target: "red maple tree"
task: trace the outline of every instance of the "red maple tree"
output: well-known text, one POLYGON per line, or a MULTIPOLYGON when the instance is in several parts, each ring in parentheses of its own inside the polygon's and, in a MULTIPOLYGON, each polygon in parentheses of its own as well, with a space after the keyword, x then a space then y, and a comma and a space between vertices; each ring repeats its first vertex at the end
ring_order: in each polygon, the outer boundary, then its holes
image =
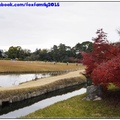
POLYGON ((82 54, 83 58, 83 64, 87 66, 86 71, 86 76, 90 78, 91 78, 92 82, 96 85, 102 84, 106 89, 110 82, 120 87, 120 55, 120 44, 115 44, 109 43, 108 39, 107 41, 107 37, 106 33, 104 33, 102 29, 101 29, 96 32, 97 36, 96 38, 93 38, 94 43, 93 44, 93 51, 90 53, 83 52, 82 54))

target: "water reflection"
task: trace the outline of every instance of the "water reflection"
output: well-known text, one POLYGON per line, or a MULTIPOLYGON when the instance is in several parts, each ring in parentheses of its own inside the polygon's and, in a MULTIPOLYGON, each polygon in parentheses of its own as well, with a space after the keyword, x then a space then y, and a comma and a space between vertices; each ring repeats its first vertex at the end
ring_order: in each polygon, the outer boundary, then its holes
POLYGON ((50 77, 51 75, 48 73, 44 74, 46 73, 43 74, 39 73, 40 74, 36 74, 32 73, 34 74, 8 74, 4 75, 6 74, 0 75, 0 86, 8 86, 19 85, 21 83, 28 81, 34 80, 38 78, 50 77))
POLYGON ((56 90, 58 91, 48 93, 40 96, 25 100, 20 102, 15 102, 17 103, 10 104, 6 106, 2 106, 0 109, 0 116, 1 114, 0 118, 15 118, 26 115, 35 111, 39 109, 41 109, 57 102, 63 100, 70 98, 74 96, 79 95, 86 92, 86 89, 81 87, 85 86, 83 85, 78 85, 80 86, 76 86, 65 88, 66 89, 56 90))

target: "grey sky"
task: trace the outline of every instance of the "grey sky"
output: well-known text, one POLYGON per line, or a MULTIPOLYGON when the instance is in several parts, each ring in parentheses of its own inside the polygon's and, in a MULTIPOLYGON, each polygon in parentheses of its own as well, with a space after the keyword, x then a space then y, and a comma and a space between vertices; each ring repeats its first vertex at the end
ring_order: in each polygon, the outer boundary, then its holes
POLYGON ((113 42, 114 41, 118 41, 120 37, 115 30, 120 28, 120 17, 119 13, 120 9, 120 2, 60 2, 60 6, 58 7, 51 7, 47 8, 43 7, 0 7, 0 49, 6 49, 6 50, 11 46, 21 46, 22 48, 26 48, 31 50, 33 51, 37 48, 46 48, 50 49, 53 45, 58 45, 61 43, 65 44, 72 47, 78 43, 79 42, 87 41, 87 40, 91 41, 92 37, 96 37, 95 33, 97 29, 102 28, 107 34, 108 32, 108 39, 113 42))

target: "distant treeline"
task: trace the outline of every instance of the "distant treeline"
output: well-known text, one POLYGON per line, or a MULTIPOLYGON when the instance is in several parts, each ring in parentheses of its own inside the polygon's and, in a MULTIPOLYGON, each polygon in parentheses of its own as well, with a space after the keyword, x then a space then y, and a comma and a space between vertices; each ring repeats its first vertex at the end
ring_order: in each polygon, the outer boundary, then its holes
POLYGON ((32 51, 28 49, 22 49, 22 47, 20 46, 13 46, 9 47, 8 51, 4 52, 3 50, 0 50, 0 58, 3 59, 8 59, 29 61, 49 61, 53 62, 51 61, 60 62, 80 62, 81 58, 82 60, 82 54, 81 56, 82 51, 89 52, 91 52, 93 48, 93 46, 92 48, 93 43, 89 41, 84 41, 86 42, 78 43, 73 47, 67 46, 64 44, 62 44, 62 43, 57 46, 58 45, 54 45, 51 49, 39 49, 37 48, 34 52, 30 52, 32 51))

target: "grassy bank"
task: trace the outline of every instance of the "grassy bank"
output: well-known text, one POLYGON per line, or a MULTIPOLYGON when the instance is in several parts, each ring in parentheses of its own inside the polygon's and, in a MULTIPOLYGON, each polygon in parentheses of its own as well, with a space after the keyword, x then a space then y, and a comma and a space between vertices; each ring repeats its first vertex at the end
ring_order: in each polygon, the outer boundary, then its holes
POLYGON ((54 63, 50 62, 33 61, 16 61, 4 60, 0 60, 0 73, 27 73, 38 72, 42 72, 57 71, 61 71, 75 69, 79 68, 83 68, 84 66, 79 64, 77 67, 75 63, 69 63, 68 65, 65 63, 58 63, 54 65, 54 63))
POLYGON ((37 111, 33 113, 23 117, 21 118, 120 118, 120 89, 110 89, 104 94, 103 99, 104 100, 98 101, 89 101, 81 100, 87 95, 85 94, 74 97, 71 98, 67 100, 59 102, 55 104, 45 108, 37 111))

